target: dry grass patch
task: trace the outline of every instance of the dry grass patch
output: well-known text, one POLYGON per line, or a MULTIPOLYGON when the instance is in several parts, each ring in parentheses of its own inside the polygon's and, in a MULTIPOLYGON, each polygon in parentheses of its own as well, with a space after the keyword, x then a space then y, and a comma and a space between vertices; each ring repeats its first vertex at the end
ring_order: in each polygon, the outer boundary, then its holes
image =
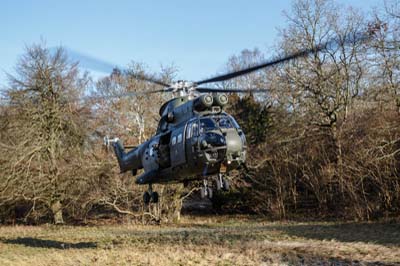
POLYGON ((169 226, 117 225, 76 227, 70 226, 8 226, 0 227, 0 265, 167 265, 350 265, 400 265, 400 224, 393 223, 283 223, 252 220, 247 217, 220 217, 200 218, 186 217, 182 224, 169 226))

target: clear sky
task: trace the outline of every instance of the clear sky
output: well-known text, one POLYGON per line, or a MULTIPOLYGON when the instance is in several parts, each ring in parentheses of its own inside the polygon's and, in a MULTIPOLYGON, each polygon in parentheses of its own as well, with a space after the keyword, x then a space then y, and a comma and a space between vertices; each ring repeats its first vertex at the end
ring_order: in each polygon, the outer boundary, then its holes
MULTIPOLYGON (((205 78, 221 70, 228 58, 246 48, 251 49, 258 47, 265 52, 274 44, 279 28, 285 27, 286 21, 282 11, 290 10, 291 0, 203 0, 199 1, 179 0, 140 1, 132 0, 66 0, 62 1, 50 0, 0 0, 0 72, 0 86, 5 83, 4 71, 12 73, 18 57, 24 52, 24 47, 44 39, 49 47, 61 45, 106 61, 123 66, 133 60, 146 63, 150 71, 158 71, 161 64, 175 64, 179 69, 179 78, 194 80, 205 78)), ((370 7, 380 5, 384 0, 336 0, 341 4, 350 5, 368 12, 370 7)))

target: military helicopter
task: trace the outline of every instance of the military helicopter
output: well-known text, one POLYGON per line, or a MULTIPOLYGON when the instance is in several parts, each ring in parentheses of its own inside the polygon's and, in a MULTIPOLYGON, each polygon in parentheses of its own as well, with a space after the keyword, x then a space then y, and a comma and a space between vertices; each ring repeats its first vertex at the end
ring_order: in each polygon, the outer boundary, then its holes
MULTIPOLYGON (((130 170, 135 177, 141 168, 145 171, 136 178, 136 184, 145 184, 149 186, 148 191, 144 192, 143 199, 146 204, 151 202, 156 203, 159 199, 158 193, 152 189, 152 184, 183 183, 195 180, 203 180, 203 185, 201 189, 201 196, 211 198, 213 193, 212 187, 209 181, 210 177, 214 177, 217 189, 229 190, 228 176, 231 171, 245 166, 247 149, 245 134, 239 125, 232 116, 223 110, 229 101, 226 93, 239 93, 247 92, 260 93, 267 92, 267 89, 228 89, 200 86, 206 84, 224 81, 279 64, 323 50, 329 45, 334 45, 338 41, 334 39, 321 45, 261 63, 253 66, 210 78, 194 82, 184 81, 178 81, 171 84, 143 75, 132 74, 134 78, 156 84, 164 88, 157 90, 147 91, 144 93, 174 92, 181 95, 164 103, 159 110, 160 118, 156 134, 142 144, 127 151, 118 138, 111 139, 107 137, 103 140, 107 146, 112 145, 122 174, 130 170)), ((349 38, 349 42, 363 40, 370 37, 362 33, 360 36, 349 38)))

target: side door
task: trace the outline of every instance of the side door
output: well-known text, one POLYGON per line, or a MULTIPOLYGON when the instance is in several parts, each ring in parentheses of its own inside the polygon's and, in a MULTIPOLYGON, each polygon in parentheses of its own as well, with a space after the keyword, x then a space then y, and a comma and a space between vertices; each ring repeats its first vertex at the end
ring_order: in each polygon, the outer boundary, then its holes
POLYGON ((188 162, 192 162, 198 158, 196 158, 197 152, 196 154, 197 149, 197 145, 198 129, 198 119, 189 122, 186 127, 185 136, 186 157, 186 158, 188 162))
POLYGON ((170 144, 171 150, 170 157, 171 155, 171 165, 174 166, 180 165, 186 162, 185 155, 185 151, 184 130, 184 126, 181 127, 176 129, 172 132, 171 136, 171 140, 170 144))

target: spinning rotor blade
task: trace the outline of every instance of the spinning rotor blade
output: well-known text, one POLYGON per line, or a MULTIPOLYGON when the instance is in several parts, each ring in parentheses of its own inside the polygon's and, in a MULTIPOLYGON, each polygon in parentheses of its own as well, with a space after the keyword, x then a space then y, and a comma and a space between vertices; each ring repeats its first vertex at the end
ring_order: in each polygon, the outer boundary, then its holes
POLYGON ((138 74, 129 72, 128 71, 129 75, 138 80, 150 82, 159 85, 166 87, 169 87, 172 86, 168 84, 154 78, 143 75, 144 74, 138 74))
MULTIPOLYGON (((245 75, 258 70, 280 64, 297 58, 306 56, 310 54, 319 52, 328 47, 331 47, 339 44, 340 40, 338 38, 334 38, 318 46, 303 50, 281 57, 264 62, 250 67, 220 75, 207 79, 196 82, 194 83, 198 85, 209 83, 224 81, 240 76, 245 75)), ((368 32, 364 33, 362 32, 351 36, 347 36, 344 41, 344 44, 349 44, 351 43, 364 41, 369 39, 373 36, 368 32)))
POLYGON ((111 98, 117 98, 135 96, 144 95, 163 92, 168 92, 174 90, 170 88, 165 88, 167 89, 162 89, 146 91, 131 92, 127 92, 123 93, 106 95, 95 96, 91 96, 83 97, 84 99, 89 100, 95 100, 111 98))
POLYGON ((248 92, 259 93, 267 92, 270 90, 264 89, 229 89, 217 88, 213 88, 197 87, 196 89, 197 91, 206 93, 210 92, 213 93, 211 92, 234 93, 244 93, 248 92))
MULTIPOLYGON (((112 73, 114 69, 118 69, 126 73, 136 79, 153 83, 166 87, 170 87, 170 85, 154 78, 147 76, 143 74, 138 74, 128 69, 117 66, 103 60, 81 53, 80 53, 68 48, 65 49, 70 58, 79 62, 83 66, 93 70, 105 73, 110 74, 112 73)), ((56 48, 50 48, 53 50, 56 48)))
MULTIPOLYGON (((76 103, 74 102, 89 101, 95 101, 105 99, 110 99, 126 97, 132 97, 136 96, 145 95, 163 92, 167 92, 172 91, 171 87, 166 89, 152 90, 148 91, 128 92, 115 94, 103 95, 84 96, 67 100, 67 102, 76 103)), ((7 105, 10 104, 10 99, 4 98, 0 98, 0 106, 3 104, 7 105)))
MULTIPOLYGON (((81 53, 76 51, 72 49, 63 47, 63 48, 66 52, 69 58, 73 60, 74 61, 78 61, 80 66, 82 66, 85 68, 106 74, 110 74, 115 68, 121 69, 116 65, 105 61, 86 54, 81 53)), ((49 48, 52 52, 56 51, 57 48, 49 48)))

